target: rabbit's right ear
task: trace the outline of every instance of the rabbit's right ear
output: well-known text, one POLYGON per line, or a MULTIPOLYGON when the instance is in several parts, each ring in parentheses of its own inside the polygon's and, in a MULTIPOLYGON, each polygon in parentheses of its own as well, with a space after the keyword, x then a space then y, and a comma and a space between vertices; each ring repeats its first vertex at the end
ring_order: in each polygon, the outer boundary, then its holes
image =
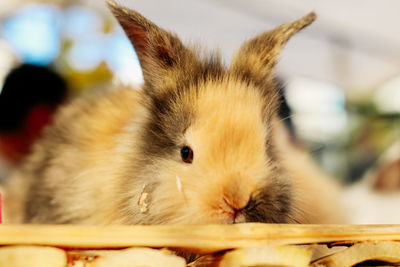
POLYGON ((107 4, 122 27, 134 47, 142 68, 145 84, 145 89, 151 94, 159 94, 162 88, 170 88, 168 85, 172 83, 181 76, 187 67, 194 63, 195 58, 192 52, 184 46, 180 40, 174 35, 160 28, 135 11, 122 7, 112 0, 108 0, 107 4))
POLYGON ((316 18, 316 14, 312 12, 305 16, 297 20, 281 25, 270 31, 263 33, 244 43, 238 52, 233 58, 231 66, 231 72, 238 76, 253 82, 263 87, 263 85, 270 83, 275 77, 275 66, 278 62, 279 56, 284 46, 292 36, 313 22, 316 18))

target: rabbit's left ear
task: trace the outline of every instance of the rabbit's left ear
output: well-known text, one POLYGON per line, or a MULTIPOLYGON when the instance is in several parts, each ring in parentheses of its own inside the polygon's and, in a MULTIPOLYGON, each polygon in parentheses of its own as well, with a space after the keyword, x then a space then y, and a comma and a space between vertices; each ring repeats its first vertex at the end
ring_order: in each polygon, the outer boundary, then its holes
POLYGON ((197 59, 191 51, 184 46, 178 37, 164 30, 138 13, 119 5, 113 0, 107 0, 107 4, 122 27, 130 41, 134 47, 142 68, 145 85, 145 91, 151 95, 157 95, 162 94, 162 90, 174 81, 178 80, 187 75, 190 69, 195 67, 198 63, 197 59))
POLYGON ((273 30, 259 35, 252 39, 244 43, 238 52, 234 57, 230 69, 230 71, 235 75, 261 86, 264 84, 271 82, 275 75, 274 68, 277 63, 280 54, 287 41, 296 33, 313 22, 317 18, 313 12, 297 20, 279 26, 273 30))

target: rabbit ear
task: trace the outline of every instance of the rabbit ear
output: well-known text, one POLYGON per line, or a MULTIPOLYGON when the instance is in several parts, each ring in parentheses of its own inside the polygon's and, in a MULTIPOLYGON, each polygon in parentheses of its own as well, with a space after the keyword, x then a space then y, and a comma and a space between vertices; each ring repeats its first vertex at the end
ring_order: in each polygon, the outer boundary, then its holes
POLYGON ((133 45, 138 57, 142 68, 145 84, 147 83, 149 88, 162 88, 159 83, 165 83, 171 75, 168 71, 176 71, 177 68, 182 68, 188 61, 192 54, 181 42, 176 36, 160 28, 135 11, 122 7, 112 0, 108 0, 107 4, 120 24, 133 45))
POLYGON ((280 53, 287 41, 296 33, 313 22, 317 18, 313 12, 297 20, 279 26, 273 30, 259 35, 252 39, 244 43, 238 52, 234 57, 230 68, 231 72, 235 75, 262 86, 264 84, 271 82, 274 78, 274 68, 277 63, 280 53))

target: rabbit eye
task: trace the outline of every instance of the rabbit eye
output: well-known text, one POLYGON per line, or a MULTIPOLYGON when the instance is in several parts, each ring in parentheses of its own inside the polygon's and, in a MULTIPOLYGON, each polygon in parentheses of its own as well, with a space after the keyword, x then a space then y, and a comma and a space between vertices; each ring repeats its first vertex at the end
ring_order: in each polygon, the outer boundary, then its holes
POLYGON ((188 163, 192 163, 193 159, 193 150, 188 146, 183 146, 181 150, 181 157, 183 162, 188 163))

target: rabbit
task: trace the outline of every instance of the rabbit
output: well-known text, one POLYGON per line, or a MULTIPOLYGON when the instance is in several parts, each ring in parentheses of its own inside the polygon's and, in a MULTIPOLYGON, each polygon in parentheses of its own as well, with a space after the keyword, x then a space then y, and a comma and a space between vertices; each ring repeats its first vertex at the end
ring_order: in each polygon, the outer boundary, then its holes
POLYGON ((261 34, 245 42, 235 55, 229 67, 223 65, 217 54, 206 54, 184 45, 176 35, 162 29, 135 11, 123 7, 109 0, 108 5, 134 47, 143 70, 144 84, 139 88, 120 86, 79 97, 62 107, 42 139, 35 144, 32 153, 10 179, 7 188, 5 205, 16 211, 8 221, 23 223, 84 224, 108 225, 113 224, 226 224, 252 222, 275 223, 334 223, 341 220, 341 211, 337 195, 338 186, 319 170, 306 152, 293 142, 277 114, 279 103, 278 91, 275 82, 275 68, 281 51, 290 37, 314 21, 316 17, 314 13, 261 34))

